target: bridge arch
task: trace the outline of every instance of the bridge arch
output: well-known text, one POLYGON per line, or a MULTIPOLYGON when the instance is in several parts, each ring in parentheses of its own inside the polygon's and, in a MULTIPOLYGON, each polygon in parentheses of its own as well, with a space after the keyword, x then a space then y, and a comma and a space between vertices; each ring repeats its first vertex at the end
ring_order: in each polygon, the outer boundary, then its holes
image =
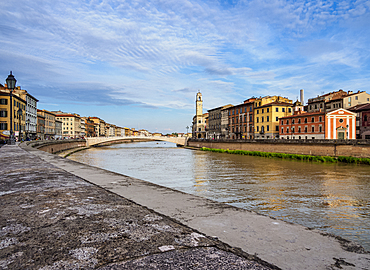
POLYGON ((183 146, 186 144, 186 137, 167 137, 163 136, 159 137, 155 136, 119 136, 115 137, 90 137, 86 138, 86 146, 88 147, 96 145, 103 144, 109 142, 129 141, 133 141, 137 140, 138 141, 142 140, 149 141, 165 141, 175 143, 178 145, 183 146))

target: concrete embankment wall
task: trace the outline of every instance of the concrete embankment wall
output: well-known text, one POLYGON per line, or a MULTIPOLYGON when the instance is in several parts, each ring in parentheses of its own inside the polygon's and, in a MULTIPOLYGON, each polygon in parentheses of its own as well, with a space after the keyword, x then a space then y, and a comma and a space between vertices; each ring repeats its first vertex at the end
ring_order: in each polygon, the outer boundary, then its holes
POLYGON ((343 141, 341 142, 329 140, 319 140, 303 142, 298 140, 288 140, 261 141, 253 140, 223 141, 201 140, 189 140, 187 146, 200 148, 203 147, 219 149, 241 150, 250 151, 270 152, 292 154, 312 155, 321 156, 346 156, 370 158, 370 142, 366 141, 343 141))
POLYGON ((38 141, 34 141, 27 143, 30 147, 36 148, 45 152, 52 153, 52 154, 75 148, 86 147, 86 141, 81 139, 79 140, 64 140, 38 141))

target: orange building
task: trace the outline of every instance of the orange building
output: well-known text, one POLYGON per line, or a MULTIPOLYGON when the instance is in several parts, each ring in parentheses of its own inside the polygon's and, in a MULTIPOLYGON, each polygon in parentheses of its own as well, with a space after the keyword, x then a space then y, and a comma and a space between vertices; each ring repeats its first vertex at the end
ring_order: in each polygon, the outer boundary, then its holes
POLYGON ((325 139, 356 139, 356 114, 345 109, 337 109, 337 110, 330 112, 326 114, 325 128, 326 132, 325 135, 325 139))

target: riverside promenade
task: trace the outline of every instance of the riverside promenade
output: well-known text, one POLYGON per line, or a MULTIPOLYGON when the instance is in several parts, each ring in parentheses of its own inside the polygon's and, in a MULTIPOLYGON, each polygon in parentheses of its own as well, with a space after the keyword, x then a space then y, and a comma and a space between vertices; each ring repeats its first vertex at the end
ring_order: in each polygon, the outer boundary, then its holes
POLYGON ((1 168, 0 193, 0 269, 280 269, 370 269, 370 254, 354 243, 310 230, 304 227, 269 218, 258 214, 163 187, 140 180, 79 163, 37 150, 24 145, 20 146, 5 146, 0 149, 1 168))
MULTIPOLYGON (((174 220, 93 184, 44 160, 50 158, 68 163, 68 160, 34 149, 27 151, 17 146, 2 146, 0 150, 0 269, 38 269, 42 270, 61 269, 99 269, 103 270, 126 269, 277 269, 237 249, 231 247, 216 239, 213 239, 174 220)), ((105 177, 110 177, 112 173, 106 172, 105 177)), ((79 165, 72 162, 74 166, 79 165)))

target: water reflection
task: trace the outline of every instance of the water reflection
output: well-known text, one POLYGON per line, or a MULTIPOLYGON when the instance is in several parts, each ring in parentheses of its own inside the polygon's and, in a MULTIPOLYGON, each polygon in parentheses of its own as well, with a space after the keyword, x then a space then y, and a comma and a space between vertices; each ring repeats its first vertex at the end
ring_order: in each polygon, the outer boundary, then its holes
POLYGON ((159 142, 122 144, 106 147, 94 148, 74 154, 70 158, 79 161, 172 188, 268 215, 281 219, 338 235, 357 242, 370 251, 370 177, 370 166, 310 163, 297 161, 292 161, 197 151, 176 148, 174 144, 159 142))

